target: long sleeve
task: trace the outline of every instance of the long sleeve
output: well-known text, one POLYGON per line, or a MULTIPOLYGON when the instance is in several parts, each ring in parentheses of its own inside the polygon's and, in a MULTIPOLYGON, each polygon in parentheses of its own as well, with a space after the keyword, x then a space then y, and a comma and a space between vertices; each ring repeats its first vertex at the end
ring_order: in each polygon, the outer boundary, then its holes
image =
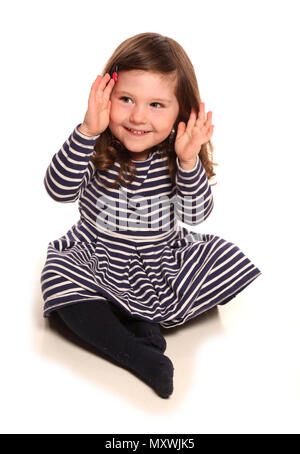
POLYGON ((50 197, 56 201, 63 203, 69 203, 74 202, 78 199, 80 191, 84 189, 91 179, 95 171, 94 166, 90 160, 94 150, 94 146, 99 135, 89 137, 81 133, 78 129, 81 123, 76 126, 72 133, 62 146, 60 150, 54 155, 44 177, 44 185, 50 197))
POLYGON ((212 210, 214 205, 212 193, 205 170, 198 154, 197 163, 193 169, 189 170, 185 170, 180 167, 178 156, 176 157, 177 167, 176 180, 175 215, 177 219, 189 225, 196 225, 201 223, 208 217, 212 210))

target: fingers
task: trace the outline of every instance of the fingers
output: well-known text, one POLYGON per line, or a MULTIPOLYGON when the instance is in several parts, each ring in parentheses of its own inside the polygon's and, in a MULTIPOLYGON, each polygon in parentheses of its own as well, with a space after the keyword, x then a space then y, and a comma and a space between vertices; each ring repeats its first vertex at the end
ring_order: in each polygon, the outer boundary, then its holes
POLYGON ((207 120, 205 121, 205 125, 208 129, 211 126, 212 122, 212 113, 210 110, 207 114, 207 120))
POLYGON ((207 118, 205 121, 205 103, 203 102, 204 103, 200 103, 198 117, 196 124, 196 125, 201 127, 203 126, 208 129, 209 131, 212 124, 212 111, 209 111, 207 114, 207 118))
POLYGON ((115 82, 110 76, 107 72, 103 77, 99 74, 96 79, 92 85, 90 96, 91 99, 98 99, 102 98, 106 101, 108 101, 110 97, 110 95, 114 86, 115 82))
MULTIPOLYGON (((103 91, 105 88, 110 79, 110 76, 107 72, 100 81, 99 85, 99 89, 103 91)), ((112 78, 111 80, 114 82, 112 78)), ((99 77, 101 77, 100 75, 99 77)))
POLYGON ((205 103, 203 102, 201 102, 199 107, 198 120, 200 120, 200 123, 203 124, 204 124, 205 120, 205 103))
MULTIPOLYGON (((199 106, 199 111, 197 116, 197 114, 194 107, 192 107, 190 116, 187 124, 187 128, 188 132, 191 132, 192 128, 195 126, 199 127, 204 125, 205 121, 205 103, 201 102, 199 106)), ((211 120, 212 112, 209 112, 208 119, 211 123, 211 120)))
POLYGON ((184 134, 186 130, 186 126, 184 122, 179 122, 177 129, 176 139, 180 139, 183 134, 184 134))
POLYGON ((113 88, 115 84, 115 82, 113 78, 111 78, 111 79, 107 85, 103 92, 103 96, 106 101, 108 101, 112 92, 113 88))
POLYGON ((109 85, 108 82, 112 85, 109 86, 111 86, 115 83, 113 79, 109 80, 110 78, 110 76, 107 72, 102 78, 101 75, 98 75, 96 79, 92 85, 92 91, 96 92, 96 91, 100 90, 102 91, 109 85), (113 83, 110 82, 113 81, 113 83))
POLYGON ((199 108, 198 115, 196 112, 194 107, 192 107, 189 119, 187 125, 186 132, 191 136, 193 133, 193 128, 196 127, 203 132, 201 133, 207 136, 211 137, 212 134, 214 129, 214 125, 212 125, 212 111, 207 112, 207 119, 205 119, 205 104, 206 103, 202 102, 199 104, 199 108))
POLYGON ((191 112, 189 119, 187 123, 186 131, 190 134, 192 130, 195 125, 197 119, 197 115, 195 109, 193 108, 192 107, 191 112))

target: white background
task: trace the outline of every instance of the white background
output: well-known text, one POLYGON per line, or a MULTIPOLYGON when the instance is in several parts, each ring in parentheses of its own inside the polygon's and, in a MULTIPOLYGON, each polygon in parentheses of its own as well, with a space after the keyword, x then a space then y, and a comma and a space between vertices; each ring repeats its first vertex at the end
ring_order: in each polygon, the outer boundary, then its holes
POLYGON ((167 433, 299 433, 300 370, 299 363, 300 324, 299 291, 299 185, 299 25, 296 1, 148 1, 105 2, 97 1, 29 1, 2 2, 0 14, 1 52, 1 259, 1 406, 0 425, 2 433, 167 433), (213 113, 214 134, 212 138, 218 185, 213 186, 215 205, 212 215, 202 224, 194 227, 194 231, 215 234, 235 243, 262 270, 262 275, 228 304, 211 311, 183 326, 166 332, 167 351, 175 367, 174 392, 168 400, 157 397, 153 390, 129 372, 77 346, 51 328, 48 320, 43 319, 40 274, 45 261, 48 242, 62 236, 79 219, 78 204, 59 204, 49 197, 43 185, 43 178, 51 159, 84 116, 91 84, 102 70, 108 58, 122 41, 138 33, 151 31, 172 37, 184 47, 194 65, 202 99, 213 113))

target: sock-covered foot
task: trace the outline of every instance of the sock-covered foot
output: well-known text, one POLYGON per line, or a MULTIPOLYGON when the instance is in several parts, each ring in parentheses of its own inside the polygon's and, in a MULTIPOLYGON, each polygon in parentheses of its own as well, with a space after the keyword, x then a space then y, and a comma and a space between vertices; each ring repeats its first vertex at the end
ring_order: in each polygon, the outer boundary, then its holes
POLYGON ((130 319, 128 323, 128 327, 134 332, 135 336, 139 337, 145 344, 151 345, 157 348, 163 353, 166 349, 166 345, 167 347, 166 341, 161 332, 159 324, 155 323, 151 323, 143 320, 135 319, 130 319))
POLYGON ((127 356, 127 368, 133 372, 146 383, 152 387, 160 397, 167 398, 173 393, 173 383, 174 367, 172 361, 165 355, 153 347, 141 343, 139 339, 136 338, 132 358, 130 352, 127 356), (137 342, 139 346, 137 349, 137 342))
POLYGON ((113 311, 126 328, 137 337, 145 344, 152 346, 163 352, 166 350, 167 345, 165 339, 162 334, 160 330, 160 325, 157 323, 149 322, 145 320, 138 319, 133 317, 115 305, 112 305, 111 307, 113 311))

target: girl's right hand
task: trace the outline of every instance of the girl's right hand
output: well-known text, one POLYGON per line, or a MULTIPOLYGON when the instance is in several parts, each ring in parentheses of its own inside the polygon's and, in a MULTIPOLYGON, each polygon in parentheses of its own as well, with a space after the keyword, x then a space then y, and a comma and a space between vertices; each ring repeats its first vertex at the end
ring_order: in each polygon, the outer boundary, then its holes
POLYGON ((88 108, 83 122, 79 127, 83 134, 94 136, 100 134, 105 131, 109 123, 110 110, 111 106, 110 96, 115 83, 115 82, 107 72, 102 78, 99 74, 91 87, 88 103, 88 108))

